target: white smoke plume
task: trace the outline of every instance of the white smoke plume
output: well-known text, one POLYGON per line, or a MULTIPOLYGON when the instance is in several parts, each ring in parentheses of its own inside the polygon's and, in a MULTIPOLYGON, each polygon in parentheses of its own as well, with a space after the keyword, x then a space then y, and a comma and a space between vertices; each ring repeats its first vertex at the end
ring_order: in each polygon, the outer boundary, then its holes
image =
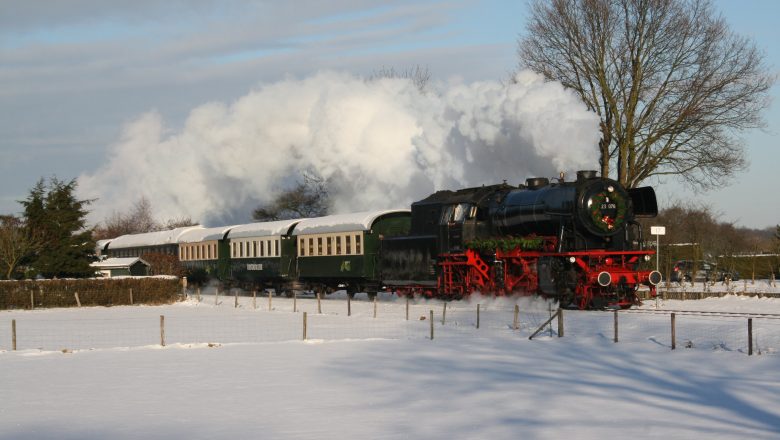
POLYGON ((157 111, 145 114, 125 127, 120 140, 112 146, 107 164, 94 173, 79 177, 80 196, 99 199, 93 206, 92 221, 99 221, 113 211, 124 211, 143 194, 161 218, 189 216, 210 225, 250 221, 251 211, 309 171, 329 180, 334 212, 404 207, 436 190, 499 183, 504 180, 516 185, 528 177, 548 177, 596 166, 598 119, 569 91, 532 73, 522 71, 511 85, 496 82, 454 83, 430 83, 423 93, 409 80, 384 78, 369 81, 346 73, 323 72, 304 79, 290 79, 259 87, 231 104, 212 102, 193 109, 181 129, 168 128, 157 111))

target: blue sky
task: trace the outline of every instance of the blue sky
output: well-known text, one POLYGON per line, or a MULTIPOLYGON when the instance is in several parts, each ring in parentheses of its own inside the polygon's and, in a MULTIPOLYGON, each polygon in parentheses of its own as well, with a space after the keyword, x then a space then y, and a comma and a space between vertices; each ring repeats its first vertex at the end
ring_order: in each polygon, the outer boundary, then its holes
MULTIPOLYGON (((337 1, 260 2, 193 0, 110 2, 98 0, 51 1, 5 2, 0 10, 0 213, 18 212, 18 204, 39 177, 56 175, 64 180, 95 171, 105 163, 108 148, 121 138, 124 124, 153 109, 159 112, 172 124, 181 124, 192 108, 211 101, 230 102, 257 86, 290 76, 303 77, 319 70, 342 70, 364 76, 384 66, 402 69, 418 65, 427 66, 435 79, 461 78, 466 81, 503 79, 516 67, 516 38, 522 30, 527 9, 524 1, 409 1, 403 2, 337 1)), ((777 137, 780 132, 779 86, 774 86, 772 107, 766 115, 768 130, 744 133, 750 168, 726 187, 703 194, 692 193, 685 185, 671 178, 657 185, 662 204, 693 201, 708 204, 724 220, 751 227, 766 227, 780 222, 780 203, 767 202, 764 194, 771 195, 780 158, 777 137)), ((751 36, 766 53, 768 62, 776 72, 780 65, 780 32, 776 23, 780 1, 718 1, 714 3, 738 33, 751 36)))

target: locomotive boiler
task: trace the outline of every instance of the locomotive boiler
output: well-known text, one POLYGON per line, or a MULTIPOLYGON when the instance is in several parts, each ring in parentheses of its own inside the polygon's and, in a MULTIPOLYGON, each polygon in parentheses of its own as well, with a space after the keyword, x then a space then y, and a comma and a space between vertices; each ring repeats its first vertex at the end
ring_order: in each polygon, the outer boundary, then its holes
POLYGON ((562 177, 552 182, 545 178, 533 178, 518 186, 503 184, 452 191, 440 191, 412 205, 412 224, 409 236, 389 238, 382 242, 383 281, 389 288, 402 294, 421 294, 429 296, 458 298, 477 292, 502 295, 515 293, 538 294, 559 299, 562 304, 585 308, 612 306, 627 307, 637 302, 636 290, 646 284, 653 293, 661 278, 660 272, 641 269, 641 262, 649 260, 654 251, 646 248, 637 218, 655 216, 657 212, 655 193, 651 187, 627 189, 614 180, 597 177, 595 171, 579 171, 576 180, 567 182, 562 177))

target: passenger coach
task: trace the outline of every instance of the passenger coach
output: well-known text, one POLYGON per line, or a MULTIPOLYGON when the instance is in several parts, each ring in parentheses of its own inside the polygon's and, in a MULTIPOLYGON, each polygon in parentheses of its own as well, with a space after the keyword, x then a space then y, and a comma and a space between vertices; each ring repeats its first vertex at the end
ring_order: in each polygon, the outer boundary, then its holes
POLYGON ((321 217, 301 220, 293 230, 293 235, 297 246, 296 277, 300 283, 298 287, 323 291, 327 293, 344 288, 351 297, 357 292, 366 292, 372 298, 380 288, 379 256, 382 238, 408 234, 411 223, 411 210, 383 210, 321 217))

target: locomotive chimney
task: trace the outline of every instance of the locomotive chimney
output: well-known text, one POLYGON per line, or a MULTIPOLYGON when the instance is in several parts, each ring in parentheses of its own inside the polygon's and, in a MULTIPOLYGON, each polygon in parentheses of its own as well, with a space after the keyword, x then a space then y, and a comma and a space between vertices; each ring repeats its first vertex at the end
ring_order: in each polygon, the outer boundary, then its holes
POLYGON ((580 182, 585 180, 592 179, 597 177, 597 171, 591 170, 579 170, 581 171, 577 171, 577 181, 580 182))

